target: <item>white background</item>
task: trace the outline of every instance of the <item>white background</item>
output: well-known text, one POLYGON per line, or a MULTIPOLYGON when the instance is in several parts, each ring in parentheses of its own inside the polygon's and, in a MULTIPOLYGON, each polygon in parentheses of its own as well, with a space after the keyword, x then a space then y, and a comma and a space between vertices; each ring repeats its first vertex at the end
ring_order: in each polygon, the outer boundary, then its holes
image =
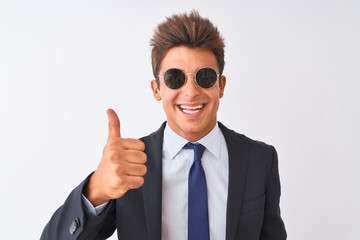
POLYGON ((227 84, 217 118, 229 127, 250 137, 273 145, 278 149, 282 186, 281 209, 290 240, 352 240, 359 239, 360 191, 359 115, 360 15, 360 2, 356 0, 311 0, 177 1, 38 1, 1 0, 0 5, 0 162, 0 226, 2 239, 39 239, 45 225, 53 213, 64 201, 69 193, 98 165, 107 136, 107 118, 105 112, 108 107, 114 108, 120 117, 122 136, 138 138, 156 130, 165 119, 161 104, 155 101, 150 90, 151 70, 149 41, 156 25, 172 14, 197 9, 202 16, 210 18, 219 28, 226 41, 225 72, 227 84))

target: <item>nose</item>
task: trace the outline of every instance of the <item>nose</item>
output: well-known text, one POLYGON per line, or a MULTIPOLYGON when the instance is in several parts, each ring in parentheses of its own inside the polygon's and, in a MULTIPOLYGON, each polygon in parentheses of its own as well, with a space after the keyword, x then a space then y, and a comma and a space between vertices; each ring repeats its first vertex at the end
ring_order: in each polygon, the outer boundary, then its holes
POLYGON ((200 93, 200 88, 195 81, 195 75, 191 73, 188 73, 186 74, 187 80, 185 84, 181 89, 184 95, 188 96, 189 97, 194 97, 199 95, 200 93))

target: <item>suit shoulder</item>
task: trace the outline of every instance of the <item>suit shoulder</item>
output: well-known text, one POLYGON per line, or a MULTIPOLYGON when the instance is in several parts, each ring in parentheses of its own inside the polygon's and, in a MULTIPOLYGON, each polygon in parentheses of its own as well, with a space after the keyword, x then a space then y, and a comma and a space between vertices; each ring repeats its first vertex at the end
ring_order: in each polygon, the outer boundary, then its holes
POLYGON ((166 126, 166 122, 164 122, 160 127, 159 129, 154 132, 153 132, 146 136, 140 138, 139 140, 144 141, 142 142, 146 143, 152 140, 157 140, 162 139, 165 126, 166 126))
POLYGON ((262 141, 252 139, 244 135, 244 138, 246 138, 250 145, 250 147, 251 147, 255 149, 261 149, 267 151, 271 151, 271 153, 274 149, 274 147, 273 146, 262 141))
POLYGON ((224 126, 224 125, 219 122, 219 126, 223 133, 225 137, 225 139, 229 139, 230 138, 236 140, 242 141, 248 145, 250 149, 257 150, 267 151, 271 151, 271 153, 274 149, 274 147, 262 141, 256 140, 253 139, 243 134, 237 132, 224 126))

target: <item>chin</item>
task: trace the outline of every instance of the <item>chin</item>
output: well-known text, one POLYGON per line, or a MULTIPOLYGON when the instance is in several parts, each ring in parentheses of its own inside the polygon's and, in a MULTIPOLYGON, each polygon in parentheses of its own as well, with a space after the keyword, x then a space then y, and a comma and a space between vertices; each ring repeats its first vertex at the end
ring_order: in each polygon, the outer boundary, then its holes
POLYGON ((194 136, 201 137, 205 136, 208 132, 209 131, 211 131, 212 130, 207 128, 209 127, 205 127, 205 125, 201 123, 198 123, 194 124, 190 123, 181 126, 181 130, 185 135, 190 136, 194 136))

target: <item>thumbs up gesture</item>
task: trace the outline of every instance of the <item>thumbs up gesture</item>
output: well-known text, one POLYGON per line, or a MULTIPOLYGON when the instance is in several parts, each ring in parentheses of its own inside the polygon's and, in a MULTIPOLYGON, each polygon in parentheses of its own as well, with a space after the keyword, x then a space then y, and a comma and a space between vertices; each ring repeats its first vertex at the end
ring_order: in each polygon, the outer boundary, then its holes
POLYGON ((120 122, 118 116, 112 109, 108 109, 107 112, 109 123, 109 132, 108 139, 103 151, 103 155, 100 164, 90 179, 84 191, 84 194, 93 205, 97 206, 110 200, 122 197, 129 189, 135 189, 141 187, 144 182, 143 176, 146 174, 147 169, 145 165, 147 158, 146 154, 144 153, 145 145, 143 142, 137 139, 121 138, 120 129, 120 122))

